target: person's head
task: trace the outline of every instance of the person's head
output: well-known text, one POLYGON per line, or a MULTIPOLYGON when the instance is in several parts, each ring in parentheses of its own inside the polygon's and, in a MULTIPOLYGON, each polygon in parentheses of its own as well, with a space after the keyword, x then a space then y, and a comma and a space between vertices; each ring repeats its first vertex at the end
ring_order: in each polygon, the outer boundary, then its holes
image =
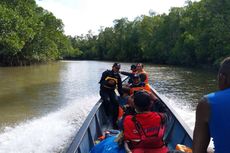
POLYGON ((135 84, 139 84, 141 81, 140 75, 139 74, 135 74, 132 79, 134 85, 135 84))
POLYGON ((141 112, 148 111, 150 107, 151 103, 151 98, 149 94, 147 92, 143 91, 139 91, 135 92, 133 97, 134 99, 134 106, 137 111, 141 112))
POLYGON ((142 71, 143 67, 144 67, 142 63, 138 63, 136 66, 136 70, 138 71, 142 71))
POLYGON ((130 88, 126 86, 123 86, 122 89, 124 97, 125 96, 129 96, 130 94, 130 88))
POLYGON ((134 65, 131 65, 130 71, 131 69, 133 73, 134 72, 136 71, 136 65, 132 64, 134 65))
POLYGON ((112 70, 117 73, 118 71, 119 73, 120 67, 121 67, 119 63, 114 63, 112 67, 112 70))
POLYGON ((224 59, 221 63, 218 74, 218 85, 220 90, 227 89, 225 88, 230 88, 230 57, 228 57, 224 59))

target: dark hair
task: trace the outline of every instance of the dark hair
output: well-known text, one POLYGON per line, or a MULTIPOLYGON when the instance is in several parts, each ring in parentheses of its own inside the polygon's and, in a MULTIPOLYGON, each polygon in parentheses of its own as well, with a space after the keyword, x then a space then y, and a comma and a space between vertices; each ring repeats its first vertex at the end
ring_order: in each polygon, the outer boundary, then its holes
POLYGON ((134 65, 131 65, 131 70, 136 69, 136 65, 132 64, 134 65))
POLYGON ((140 67, 144 68, 144 65, 141 63, 139 63, 135 66, 142 66, 140 67))
POLYGON ((223 61, 222 61, 220 66, 219 73, 224 74, 230 82, 230 57, 225 58, 223 61))
POLYGON ((136 107, 137 107, 139 111, 147 111, 149 108, 151 103, 151 99, 149 94, 147 92, 143 91, 138 91, 134 93, 134 103, 136 107))
POLYGON ((120 70, 120 66, 121 67, 119 63, 115 63, 114 62, 113 67, 119 68, 120 70))
POLYGON ((122 89, 123 93, 125 93, 129 95, 130 93, 130 88, 125 86, 123 86, 122 89))

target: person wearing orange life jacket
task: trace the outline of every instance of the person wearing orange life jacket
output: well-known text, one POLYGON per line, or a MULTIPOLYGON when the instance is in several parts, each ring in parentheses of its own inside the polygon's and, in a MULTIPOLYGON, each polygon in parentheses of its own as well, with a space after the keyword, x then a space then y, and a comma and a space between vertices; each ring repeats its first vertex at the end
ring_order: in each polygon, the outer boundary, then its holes
POLYGON ((135 115, 130 115, 126 116, 123 123, 123 127, 125 146, 126 152, 135 153, 167 153, 168 149, 165 144, 163 140, 164 133, 165 131, 165 127, 166 115, 163 113, 153 112, 149 111, 149 108, 151 104, 151 98, 149 94, 147 92, 143 91, 139 91, 134 94, 134 106, 136 113, 135 115))
POLYGON ((130 86, 130 95, 134 94, 134 92, 141 90, 146 90, 144 91, 150 92, 151 90, 150 85, 145 83, 141 81, 141 76, 139 74, 135 74, 133 77, 133 80, 131 85, 130 86))
POLYGON ((138 63, 136 66, 136 73, 140 75, 141 79, 141 81, 147 84, 148 82, 148 75, 146 71, 144 69, 144 65, 142 63, 138 63))

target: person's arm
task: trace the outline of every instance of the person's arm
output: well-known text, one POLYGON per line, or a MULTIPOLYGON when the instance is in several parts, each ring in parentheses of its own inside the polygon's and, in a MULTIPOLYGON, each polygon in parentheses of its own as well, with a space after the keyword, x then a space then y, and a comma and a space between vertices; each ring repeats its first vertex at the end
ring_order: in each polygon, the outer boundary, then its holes
POLYGON ((193 138, 193 153, 206 153, 210 140, 209 123, 208 125, 210 114, 210 106, 207 101, 208 100, 204 98, 200 100, 197 106, 196 113, 196 118, 194 131, 193 138))
POLYGON ((124 142, 124 146, 126 153, 132 153, 132 152, 129 147, 126 141, 124 142))
POLYGON ((119 75, 118 82, 118 91, 121 97, 123 94, 122 87, 122 83, 121 78, 119 75))
POLYGON ((105 81, 105 79, 107 75, 107 71, 104 71, 102 74, 101 78, 99 82, 102 86, 103 85, 105 81))
POLYGON ((129 72, 121 71, 119 72, 123 75, 125 75, 129 77, 133 77, 134 74, 129 72))

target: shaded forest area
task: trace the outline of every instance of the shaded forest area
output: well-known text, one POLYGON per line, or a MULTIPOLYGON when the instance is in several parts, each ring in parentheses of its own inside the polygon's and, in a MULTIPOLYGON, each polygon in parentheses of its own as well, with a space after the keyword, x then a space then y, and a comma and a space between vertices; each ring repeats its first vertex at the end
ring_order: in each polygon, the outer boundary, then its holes
POLYGON ((0 0, 0 65, 5 66, 16 66, 27 65, 52 61, 62 59, 111 60, 131 62, 146 62, 158 64, 171 64, 187 66, 197 66, 202 65, 217 66, 222 59, 230 55, 230 0, 202 0, 198 2, 187 1, 185 7, 177 7, 171 8, 168 14, 158 14, 150 11, 149 16, 144 15, 137 17, 134 21, 130 21, 126 18, 116 19, 113 27, 102 27, 99 31, 99 35, 94 35, 90 30, 88 34, 74 37, 64 35, 63 24, 61 20, 56 18, 52 13, 37 6, 35 0, 14 0, 10 1, 6 0, 0 0))

